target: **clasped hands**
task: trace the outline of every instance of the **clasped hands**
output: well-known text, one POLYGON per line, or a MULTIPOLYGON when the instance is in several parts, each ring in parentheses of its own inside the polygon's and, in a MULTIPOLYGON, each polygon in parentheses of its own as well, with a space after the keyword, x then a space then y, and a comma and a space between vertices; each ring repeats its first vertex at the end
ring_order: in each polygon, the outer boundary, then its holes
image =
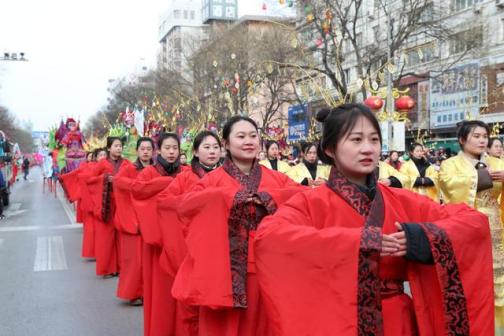
POLYGON ((382 243, 381 256, 402 257, 406 255, 407 249, 407 240, 404 232, 400 224, 396 221, 395 225, 398 230, 399 231, 391 234, 382 234, 382 243))

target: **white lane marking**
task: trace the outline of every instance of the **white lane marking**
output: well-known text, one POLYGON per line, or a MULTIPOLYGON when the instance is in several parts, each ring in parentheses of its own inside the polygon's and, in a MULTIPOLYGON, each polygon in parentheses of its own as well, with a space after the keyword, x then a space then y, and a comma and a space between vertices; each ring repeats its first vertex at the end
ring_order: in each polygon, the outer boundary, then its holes
POLYGON ((9 211, 16 211, 20 209, 21 205, 21 203, 11 203, 6 211, 6 212, 9 211))
POLYGON ((53 271, 64 270, 68 269, 64 249, 63 239, 62 236, 47 236, 45 237, 38 237, 34 267, 34 272, 45 271, 53 271))
POLYGON ((61 186, 58 185, 58 188, 57 197, 61 203, 64 210, 71 223, 76 223, 76 219, 75 212, 71 210, 69 204, 63 195, 64 193, 61 187, 61 186))
POLYGON ((14 232, 33 231, 45 230, 62 229, 73 229, 82 228, 82 225, 78 224, 68 224, 64 225, 44 226, 16 226, 4 227, 0 227, 0 232, 14 232))
POLYGON ((12 217, 23 213, 27 211, 26 209, 22 209, 20 210, 22 203, 13 203, 9 205, 9 207, 5 210, 4 214, 6 218, 12 217))

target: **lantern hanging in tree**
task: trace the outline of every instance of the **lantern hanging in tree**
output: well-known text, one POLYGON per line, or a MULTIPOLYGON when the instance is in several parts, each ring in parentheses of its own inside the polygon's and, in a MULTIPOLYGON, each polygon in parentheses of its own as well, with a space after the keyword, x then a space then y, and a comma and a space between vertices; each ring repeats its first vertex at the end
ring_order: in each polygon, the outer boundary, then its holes
POLYGON ((383 107, 384 103, 383 99, 377 96, 369 96, 364 102, 364 104, 374 111, 379 110, 383 107))
POLYGON ((415 106, 415 102, 411 97, 407 95, 404 95, 400 97, 395 101, 395 107, 397 111, 401 112, 406 113, 413 109, 415 106))

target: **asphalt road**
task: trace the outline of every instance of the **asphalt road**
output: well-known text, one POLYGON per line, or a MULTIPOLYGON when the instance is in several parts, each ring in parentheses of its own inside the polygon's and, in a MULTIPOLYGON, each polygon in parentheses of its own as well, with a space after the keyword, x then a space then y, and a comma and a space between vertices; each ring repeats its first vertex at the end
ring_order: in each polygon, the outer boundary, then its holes
POLYGON ((108 335, 139 336, 143 334, 142 308, 129 306, 115 297, 117 278, 105 279, 95 276, 93 261, 85 260, 80 257, 81 251, 82 227, 74 222, 73 206, 64 200, 60 189, 57 197, 43 192, 41 174, 39 168, 33 168, 27 182, 21 178, 12 189, 11 204, 4 213, 7 217, 0 221, 0 336, 29 336, 33 335, 72 336, 108 335))

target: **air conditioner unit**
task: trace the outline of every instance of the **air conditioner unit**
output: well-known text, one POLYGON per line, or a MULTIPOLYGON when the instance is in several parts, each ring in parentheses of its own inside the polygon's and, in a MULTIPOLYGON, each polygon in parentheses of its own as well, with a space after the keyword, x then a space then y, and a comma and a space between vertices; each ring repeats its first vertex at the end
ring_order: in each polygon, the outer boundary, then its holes
POLYGON ((504 9, 504 0, 495 0, 496 6, 497 7, 502 9, 503 7, 504 9))

